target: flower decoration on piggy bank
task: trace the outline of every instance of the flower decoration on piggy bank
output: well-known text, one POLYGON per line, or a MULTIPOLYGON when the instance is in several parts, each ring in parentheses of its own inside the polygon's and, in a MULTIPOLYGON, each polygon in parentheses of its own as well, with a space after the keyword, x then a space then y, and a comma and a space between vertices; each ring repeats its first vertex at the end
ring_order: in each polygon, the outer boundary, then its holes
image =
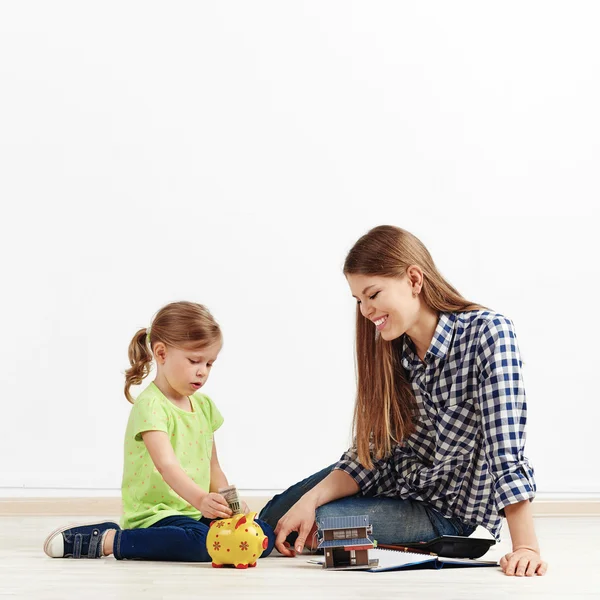
POLYGON ((228 565, 233 565, 237 568, 243 569, 256 566, 257 560, 268 545, 268 540, 259 524, 255 522, 256 512, 236 515, 228 519, 216 520, 211 523, 207 537, 207 549, 212 559, 212 566, 218 568, 228 565))

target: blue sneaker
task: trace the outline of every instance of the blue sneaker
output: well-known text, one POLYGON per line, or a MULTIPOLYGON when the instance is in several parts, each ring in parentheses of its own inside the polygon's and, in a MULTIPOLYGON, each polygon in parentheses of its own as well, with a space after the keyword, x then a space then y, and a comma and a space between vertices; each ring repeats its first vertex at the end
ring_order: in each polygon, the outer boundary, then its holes
POLYGON ((112 529, 120 530, 119 524, 107 521, 104 522, 86 525, 75 525, 60 528, 51 533, 47 538, 44 544, 44 551, 50 558, 100 558, 103 554, 102 542, 105 532, 112 529))

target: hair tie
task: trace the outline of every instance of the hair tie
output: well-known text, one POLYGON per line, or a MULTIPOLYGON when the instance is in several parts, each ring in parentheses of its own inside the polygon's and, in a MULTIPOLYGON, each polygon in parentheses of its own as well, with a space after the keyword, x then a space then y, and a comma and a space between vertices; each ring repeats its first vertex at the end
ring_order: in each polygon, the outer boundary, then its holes
POLYGON ((151 328, 149 327, 145 330, 147 331, 146 336, 146 341, 149 347, 150 346, 151 348, 151 328))

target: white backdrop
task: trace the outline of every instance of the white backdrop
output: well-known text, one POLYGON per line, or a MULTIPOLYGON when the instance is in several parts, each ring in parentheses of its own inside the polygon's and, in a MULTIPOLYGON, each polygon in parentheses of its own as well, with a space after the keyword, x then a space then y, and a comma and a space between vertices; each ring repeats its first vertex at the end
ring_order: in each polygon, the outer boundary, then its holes
POLYGON ((185 299, 206 303, 222 326, 226 343, 206 389, 227 419, 217 438, 221 461, 231 481, 246 489, 280 489, 338 458, 348 445, 354 393, 353 338, 354 303, 340 269, 348 248, 370 227, 388 222, 410 229, 427 244, 444 275, 469 298, 509 315, 515 323, 524 361, 529 406, 528 449, 541 492, 600 493, 596 439, 600 417, 597 366, 599 267, 598 221, 600 138, 600 39, 596 33, 600 9, 595 2, 424 3, 323 1, 239 2, 1 2, 0 7, 0 171, 2 279, 0 489, 116 490, 120 485, 123 435, 129 408, 122 392, 127 347, 132 335, 166 302, 185 299))

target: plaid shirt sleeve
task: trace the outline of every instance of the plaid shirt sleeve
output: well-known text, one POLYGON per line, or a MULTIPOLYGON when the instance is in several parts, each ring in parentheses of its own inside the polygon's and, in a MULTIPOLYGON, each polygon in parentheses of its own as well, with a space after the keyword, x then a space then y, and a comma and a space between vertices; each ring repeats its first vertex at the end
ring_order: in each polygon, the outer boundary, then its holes
POLYGON ((477 365, 479 369, 479 382, 478 407, 481 418, 483 442, 483 450, 493 482, 497 507, 501 515, 506 506, 525 500, 534 498, 536 489, 532 470, 523 454, 525 440, 526 402, 521 370, 522 366, 513 325, 510 319, 497 315, 485 324, 478 345, 477 365))
POLYGON ((356 448, 351 448, 346 452, 334 466, 334 470, 340 470, 349 474, 356 482, 359 486, 360 492, 363 496, 371 496, 388 493, 395 488, 395 481, 394 470, 390 460, 383 459, 379 460, 373 459, 373 469, 366 469, 359 461, 356 448))

